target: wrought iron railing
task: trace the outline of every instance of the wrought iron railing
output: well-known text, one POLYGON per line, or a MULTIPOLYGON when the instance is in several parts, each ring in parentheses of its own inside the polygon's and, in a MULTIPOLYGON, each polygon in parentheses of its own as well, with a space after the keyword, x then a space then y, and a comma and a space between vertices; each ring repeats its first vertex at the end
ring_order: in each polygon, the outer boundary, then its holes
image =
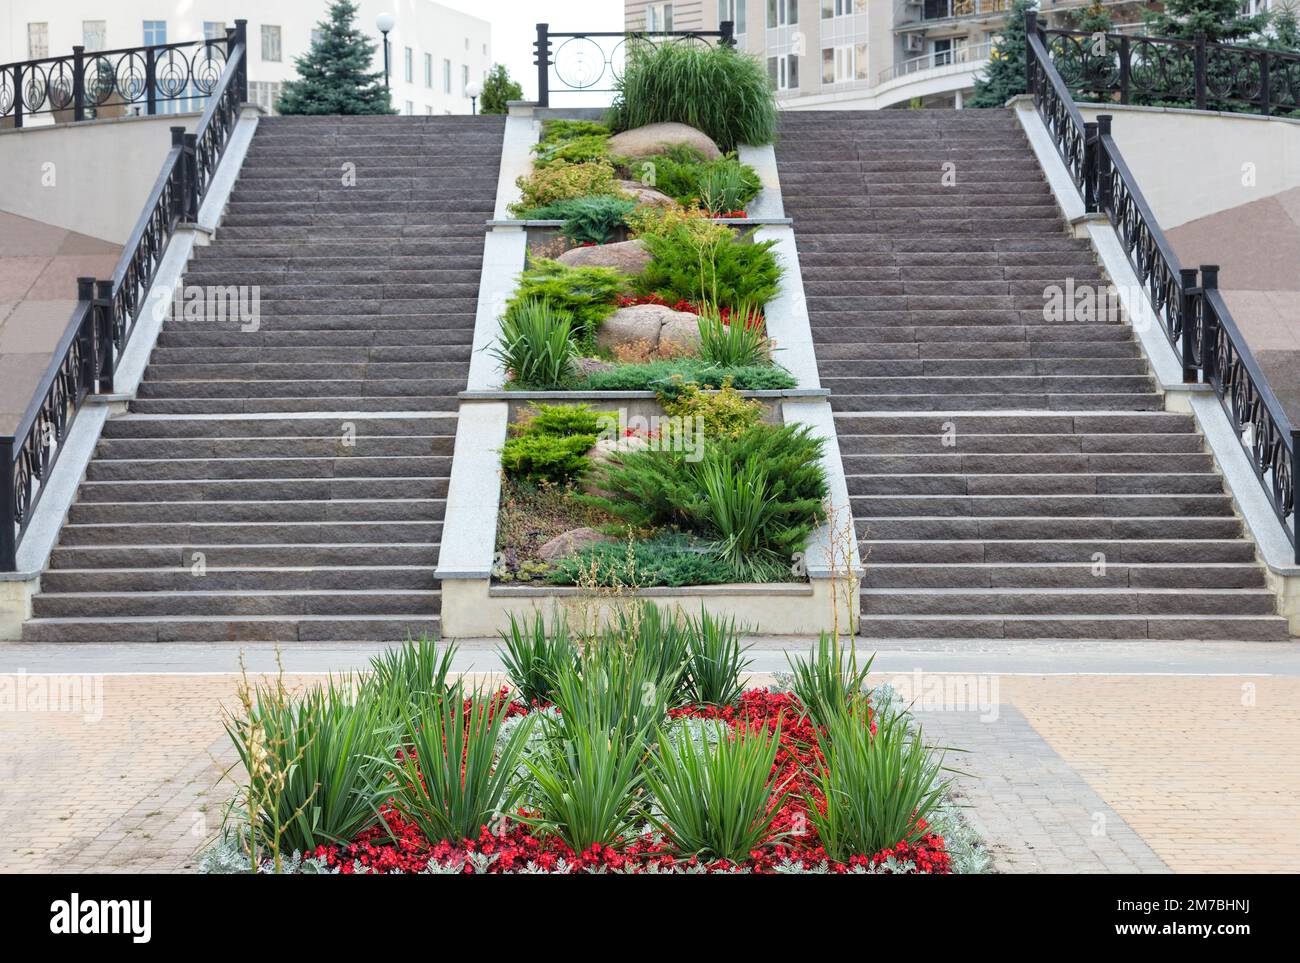
POLYGON ((53 114, 56 120, 80 121, 97 117, 130 114, 158 114, 159 108, 174 105, 186 110, 195 109, 216 91, 226 65, 228 48, 225 38, 91 52, 75 45, 71 55, 0 65, 0 125, 19 127, 32 115, 53 114))
POLYGON ((1300 431, 1296 430, 1269 385, 1219 291, 1217 265, 1183 269, 1158 224, 1110 131, 1110 117, 1102 114, 1095 123, 1084 121, 1048 50, 1047 34, 1032 12, 1027 15, 1026 86, 1089 211, 1105 213, 1114 228, 1160 325, 1180 358, 1185 381, 1209 384, 1214 390, 1293 548, 1296 565, 1300 563, 1296 507, 1300 497, 1300 431))
POLYGON ((546 23, 536 24, 535 61, 538 72, 538 107, 549 107, 551 94, 560 92, 612 93, 627 55, 639 46, 655 46, 666 43, 735 46, 733 21, 722 21, 718 31, 610 32, 552 32, 546 23))
POLYGON ((1300 53, 1208 42, 1204 36, 1191 40, 1110 34, 1091 34, 1065 30, 1045 30, 1043 36, 1048 55, 1067 86, 1077 97, 1093 101, 1164 105, 1180 105, 1269 115, 1300 110, 1300 53))
POLYGON ((111 393, 120 360, 149 295, 158 267, 179 224, 194 219, 235 125, 246 91, 246 21, 236 20, 236 27, 228 31, 222 56, 223 69, 194 134, 186 134, 183 127, 172 127, 172 146, 110 280, 79 278, 77 306, 29 405, 10 435, 0 436, 0 571, 15 571, 18 546, 49 479, 80 406, 89 393, 111 393))

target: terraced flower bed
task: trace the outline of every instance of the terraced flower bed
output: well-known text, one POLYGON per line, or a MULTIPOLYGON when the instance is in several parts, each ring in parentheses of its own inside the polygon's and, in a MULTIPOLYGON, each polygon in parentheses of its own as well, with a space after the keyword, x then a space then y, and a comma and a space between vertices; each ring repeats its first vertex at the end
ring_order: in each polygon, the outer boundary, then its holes
POLYGON ((743 688, 748 662, 737 625, 708 618, 678 620, 650 605, 625 608, 613 628, 578 639, 564 623, 516 622, 501 642, 509 685, 474 689, 449 674, 453 652, 421 641, 374 660, 371 674, 291 695, 279 681, 245 690, 243 709, 227 723, 247 778, 216 844, 200 861, 206 872, 397 873, 753 872, 760 873, 943 873, 981 870, 987 859, 951 805, 942 752, 926 746, 923 735, 887 692, 868 692, 852 646, 825 635, 806 657, 792 659, 789 678, 770 688, 743 688))

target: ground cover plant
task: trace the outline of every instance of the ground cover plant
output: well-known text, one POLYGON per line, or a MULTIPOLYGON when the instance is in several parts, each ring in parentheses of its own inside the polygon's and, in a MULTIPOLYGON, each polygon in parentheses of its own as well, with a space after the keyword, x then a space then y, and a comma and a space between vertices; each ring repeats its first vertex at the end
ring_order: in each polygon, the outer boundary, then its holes
MULTIPOLYGON (((205 872, 388 873, 941 873, 983 870, 986 856, 951 807, 943 750, 932 746, 888 692, 858 689, 849 709, 817 723, 786 684, 745 689, 744 627, 703 614, 693 618, 637 602, 598 632, 576 635, 559 615, 517 620, 501 639, 507 684, 477 688, 437 673, 453 654, 430 640, 409 641, 367 675, 289 693, 281 678, 255 686, 230 721, 245 777, 217 842, 199 861, 205 872), (242 755, 250 733, 298 758, 317 757, 295 786, 267 789, 264 774, 294 767, 242 755), (303 798, 336 800, 311 817, 311 833, 281 815, 292 806, 305 813, 303 798), (269 716, 255 707, 282 706, 269 716)), ((822 660, 824 645, 799 660, 822 660)), ((834 673, 835 665, 814 667, 812 675, 834 673)))

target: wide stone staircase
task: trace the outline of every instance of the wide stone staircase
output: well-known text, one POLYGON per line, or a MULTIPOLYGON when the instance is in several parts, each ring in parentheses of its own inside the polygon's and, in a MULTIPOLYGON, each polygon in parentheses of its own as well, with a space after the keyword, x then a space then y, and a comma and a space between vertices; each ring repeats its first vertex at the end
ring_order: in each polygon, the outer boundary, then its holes
POLYGON ((214 243, 198 252, 186 275, 187 296, 194 291, 261 296, 255 324, 232 309, 221 319, 209 305, 202 320, 168 318, 130 411, 109 420, 40 587, 23 638, 44 641, 387 640, 437 632, 440 606, 436 567, 455 428, 456 393, 463 388, 470 356, 485 221, 493 211, 504 119, 488 117, 304 117, 261 120, 214 243))
POLYGON ((1166 411, 1138 345, 1113 304, 1093 304, 1094 313, 1045 311, 1052 288, 1107 285, 1087 241, 1071 237, 1021 127, 1010 110, 786 112, 777 154, 783 197, 794 224, 822 382, 829 389, 866 573, 862 594, 862 635, 879 638, 989 639, 998 638, 1286 639, 1287 629, 1254 551, 1191 416, 1166 411))

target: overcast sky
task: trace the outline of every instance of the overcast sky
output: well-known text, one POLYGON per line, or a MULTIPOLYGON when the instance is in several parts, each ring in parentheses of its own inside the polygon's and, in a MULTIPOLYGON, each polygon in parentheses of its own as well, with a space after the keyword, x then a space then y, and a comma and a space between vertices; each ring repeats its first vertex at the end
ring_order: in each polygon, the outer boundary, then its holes
POLYGON ((493 61, 506 64, 512 78, 523 84, 526 100, 536 96, 536 68, 533 62, 533 44, 536 35, 535 26, 537 22, 548 22, 553 30, 570 31, 579 30, 602 31, 621 30, 623 22, 623 0, 437 0, 444 5, 491 22, 493 61))

